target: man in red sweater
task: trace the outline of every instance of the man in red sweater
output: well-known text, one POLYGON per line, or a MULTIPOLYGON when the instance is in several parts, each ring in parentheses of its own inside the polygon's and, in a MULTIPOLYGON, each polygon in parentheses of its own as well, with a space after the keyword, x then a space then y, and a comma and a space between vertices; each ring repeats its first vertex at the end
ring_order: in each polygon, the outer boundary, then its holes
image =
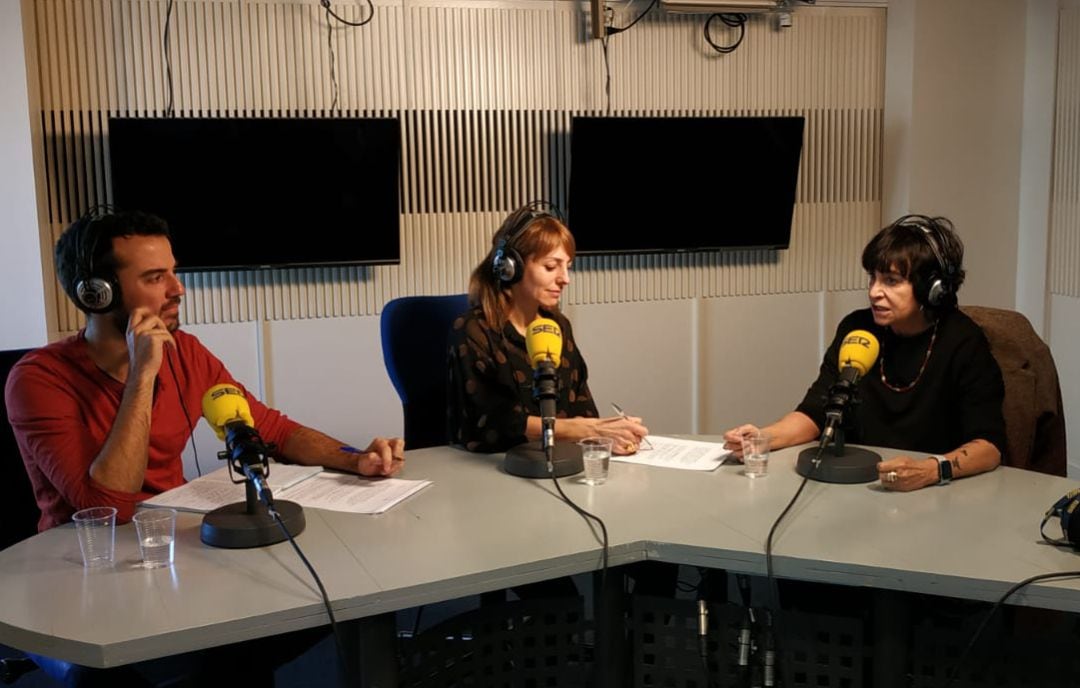
MULTIPOLYGON (((57 272, 65 291, 88 316, 84 331, 26 355, 12 371, 5 391, 10 420, 41 511, 40 531, 68 521, 74 511, 91 506, 116 506, 120 520, 130 519, 137 503, 184 482, 181 454, 200 415, 202 394, 216 383, 237 384, 221 362, 193 336, 179 330, 179 305, 185 289, 178 279, 167 226, 155 216, 134 212, 86 216, 66 230, 56 246, 57 272)), ((296 423, 247 394, 256 428, 266 441, 277 443, 281 457, 293 462, 326 466, 372 476, 391 476, 403 463, 403 440, 376 438, 363 453, 347 453, 342 442, 296 423)))
MULTIPOLYGON (((179 330, 179 305, 185 290, 178 278, 167 225, 160 218, 137 212, 91 214, 74 223, 60 236, 55 254, 58 276, 67 294, 87 316, 86 328, 77 334, 29 353, 12 369, 5 391, 9 418, 42 513, 39 531, 67 522, 75 511, 90 506, 115 506, 120 519, 130 519, 138 502, 184 482, 181 454, 201 413, 201 397, 213 384, 237 384, 221 362, 193 336, 179 330)), ((255 400, 245 389, 255 426, 265 441, 276 443, 283 459, 375 476, 391 476, 403 465, 403 440, 375 438, 363 452, 344 451, 345 443, 297 423, 255 400)), ((120 670, 94 671, 38 657, 48 672, 71 686, 97 682, 137 684, 136 673, 120 670)), ((311 643, 311 638, 293 636, 285 646, 300 652, 311 643)))

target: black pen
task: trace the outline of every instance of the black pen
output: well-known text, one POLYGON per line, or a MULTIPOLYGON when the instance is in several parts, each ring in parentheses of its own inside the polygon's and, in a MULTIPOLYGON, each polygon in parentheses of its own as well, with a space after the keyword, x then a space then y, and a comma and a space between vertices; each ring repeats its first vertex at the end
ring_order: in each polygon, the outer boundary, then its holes
MULTIPOLYGON (((621 418, 628 421, 628 416, 618 404, 612 402, 611 405, 615 413, 621 418)), ((653 447, 646 436, 641 439, 648 449, 653 449, 653 447)))

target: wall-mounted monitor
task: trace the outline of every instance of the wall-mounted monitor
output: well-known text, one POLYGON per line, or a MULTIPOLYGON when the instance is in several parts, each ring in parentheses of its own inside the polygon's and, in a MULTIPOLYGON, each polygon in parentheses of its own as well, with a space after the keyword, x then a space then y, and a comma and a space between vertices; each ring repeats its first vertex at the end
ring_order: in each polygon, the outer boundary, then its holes
POLYGON ((804 128, 803 117, 709 117, 705 118, 615 117, 574 117, 572 124, 568 220, 580 254, 699 251, 729 249, 781 249, 789 247, 804 128))
POLYGON ((181 270, 396 263, 400 261, 399 199, 400 123, 394 118, 310 119, 231 118, 110 118, 109 123, 109 148, 113 204, 120 209, 149 211, 166 219, 172 232, 174 252, 181 270))

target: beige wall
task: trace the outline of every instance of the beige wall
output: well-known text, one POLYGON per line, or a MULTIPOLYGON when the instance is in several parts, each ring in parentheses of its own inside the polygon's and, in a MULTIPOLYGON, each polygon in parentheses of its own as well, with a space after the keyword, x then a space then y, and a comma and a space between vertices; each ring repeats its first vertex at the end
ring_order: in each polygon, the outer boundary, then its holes
POLYGON ((37 230, 39 226, 34 166, 34 145, 28 84, 28 59, 23 37, 24 14, 19 0, 6 0, 0 4, 0 162, 0 273, 0 349, 26 348, 43 344, 47 341, 48 327, 41 259, 43 243, 37 230))
POLYGON ((888 85, 886 100, 886 214, 891 217, 906 212, 943 215, 952 219, 965 242, 968 279, 961 294, 962 302, 1009 308, 1016 306, 1018 225, 1020 201, 1020 168, 1023 125, 1026 2, 1022 0, 892 0, 889 9, 888 85))

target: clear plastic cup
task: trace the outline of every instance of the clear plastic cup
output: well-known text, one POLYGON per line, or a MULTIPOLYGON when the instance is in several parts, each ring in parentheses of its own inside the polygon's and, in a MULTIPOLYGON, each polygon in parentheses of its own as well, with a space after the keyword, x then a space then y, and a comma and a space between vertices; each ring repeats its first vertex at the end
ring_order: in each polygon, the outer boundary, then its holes
POLYGON ((114 561, 115 530, 117 509, 113 507, 92 507, 75 512, 72 517, 77 533, 84 564, 87 568, 110 567, 114 561))
POLYGON ((584 469, 583 483, 590 485, 600 485, 607 481, 613 440, 609 438, 599 437, 589 437, 577 442, 582 450, 584 469))
POLYGON ((140 551, 144 568, 157 568, 171 565, 174 560, 174 547, 176 516, 176 510, 163 508, 143 510, 137 513, 133 518, 136 528, 140 551))
POLYGON ((768 464, 770 449, 770 437, 766 434, 761 433, 754 435, 743 438, 743 451, 744 473, 748 478, 754 479, 767 476, 768 464))

